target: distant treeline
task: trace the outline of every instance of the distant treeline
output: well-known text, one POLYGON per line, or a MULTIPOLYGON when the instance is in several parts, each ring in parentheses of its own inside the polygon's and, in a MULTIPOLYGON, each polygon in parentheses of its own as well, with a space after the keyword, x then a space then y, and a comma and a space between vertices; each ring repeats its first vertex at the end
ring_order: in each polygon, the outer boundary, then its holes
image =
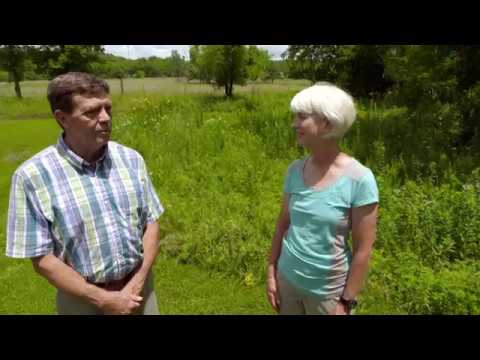
POLYGON ((185 77, 189 80, 198 80, 224 88, 226 96, 233 96, 233 84, 244 85, 247 81, 262 80, 273 80, 283 77, 333 82, 345 88, 358 99, 382 100, 389 106, 403 106, 409 108, 412 119, 409 124, 423 135, 425 144, 437 143, 434 147, 446 147, 453 157, 459 148, 466 149, 471 153, 480 149, 479 133, 480 103, 480 46, 470 45, 289 45, 280 61, 273 61, 267 51, 251 45, 191 45, 188 61, 175 50, 168 58, 151 57, 146 59, 130 60, 105 53, 102 45, 44 45, 38 46, 0 45, 0 69, 5 70, 0 75, 0 79, 14 81, 17 96, 21 97, 20 80, 50 79, 56 75, 68 71, 90 71, 107 78, 148 77, 185 77))

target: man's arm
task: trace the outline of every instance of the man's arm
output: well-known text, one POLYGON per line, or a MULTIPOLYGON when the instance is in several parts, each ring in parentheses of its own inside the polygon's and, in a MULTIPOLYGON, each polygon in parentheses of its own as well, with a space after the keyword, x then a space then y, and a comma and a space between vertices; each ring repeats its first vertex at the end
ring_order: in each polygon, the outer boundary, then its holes
POLYGON ((127 284, 122 291, 128 294, 133 294, 138 295, 141 293, 147 277, 154 263, 159 251, 159 224, 155 221, 147 225, 142 239, 144 252, 144 256, 143 261, 139 268, 127 284))
POLYGON ((96 306, 105 313, 110 314, 128 314, 140 306, 141 297, 133 294, 129 295, 116 291, 110 292, 88 283, 82 276, 69 266, 64 263, 52 254, 48 254, 39 257, 31 258, 35 271, 47 279, 55 287, 71 295, 78 297, 96 306))

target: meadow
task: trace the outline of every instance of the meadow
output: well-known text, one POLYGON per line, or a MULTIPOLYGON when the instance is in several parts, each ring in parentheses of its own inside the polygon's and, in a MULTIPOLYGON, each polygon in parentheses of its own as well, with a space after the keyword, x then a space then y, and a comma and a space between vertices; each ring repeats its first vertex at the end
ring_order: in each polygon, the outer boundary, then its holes
MULTIPOLYGON (((290 126, 292 118, 289 108, 290 98, 309 82, 284 80, 270 84, 250 84, 244 87, 236 87, 234 99, 224 99, 222 92, 209 86, 175 79, 130 79, 125 81, 126 94, 120 95, 118 80, 111 80, 114 109, 114 140, 137 149, 145 158, 154 184, 166 210, 160 221, 162 246, 155 272, 161 313, 170 314, 272 314, 264 295, 265 265, 282 194, 283 178, 289 162, 306 154, 297 144, 290 126)), ((408 109, 380 103, 358 101, 358 119, 342 143, 343 150, 371 168, 376 176, 380 191, 380 208, 378 232, 369 276, 360 299, 358 314, 478 314, 480 310, 480 267, 477 260, 480 254, 480 165, 476 156, 465 154, 456 159, 426 141, 431 134, 416 130, 414 115, 408 109)), ((10 84, 0 84, 0 247, 5 248, 5 228, 11 175, 19 164, 47 145, 55 142, 60 132, 50 115, 45 93, 47 82, 22 82, 25 100, 15 99, 10 84)), ((0 293, 8 294, 0 306, 0 313, 54 313, 54 291, 47 282, 34 273, 29 261, 5 258, 3 250, 0 259, 0 293)))

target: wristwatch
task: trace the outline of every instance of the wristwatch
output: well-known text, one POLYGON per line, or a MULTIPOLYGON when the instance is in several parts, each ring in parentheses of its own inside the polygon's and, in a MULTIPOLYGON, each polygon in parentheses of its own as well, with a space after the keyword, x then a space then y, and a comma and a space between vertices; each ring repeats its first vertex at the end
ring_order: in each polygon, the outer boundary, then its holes
POLYGON ((355 299, 349 300, 346 299, 342 297, 340 297, 340 303, 341 303, 349 310, 353 310, 357 305, 358 304, 356 300, 355 299))

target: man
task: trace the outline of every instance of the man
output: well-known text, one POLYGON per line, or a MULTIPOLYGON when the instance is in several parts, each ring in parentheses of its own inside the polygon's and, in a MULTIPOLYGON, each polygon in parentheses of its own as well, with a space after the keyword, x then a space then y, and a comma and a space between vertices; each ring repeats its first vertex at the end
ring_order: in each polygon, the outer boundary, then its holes
POLYGON ((158 252, 159 240, 159 228, 157 220, 164 211, 151 182, 143 159, 138 152, 109 140, 111 131, 112 106, 107 83, 89 74, 71 72, 59 76, 51 81, 48 87, 48 98, 54 117, 63 130, 58 142, 39 153, 21 165, 13 174, 10 198, 7 235, 7 256, 19 258, 31 258, 35 270, 57 288, 57 313, 62 314, 158 314, 158 310, 151 269, 158 252))

